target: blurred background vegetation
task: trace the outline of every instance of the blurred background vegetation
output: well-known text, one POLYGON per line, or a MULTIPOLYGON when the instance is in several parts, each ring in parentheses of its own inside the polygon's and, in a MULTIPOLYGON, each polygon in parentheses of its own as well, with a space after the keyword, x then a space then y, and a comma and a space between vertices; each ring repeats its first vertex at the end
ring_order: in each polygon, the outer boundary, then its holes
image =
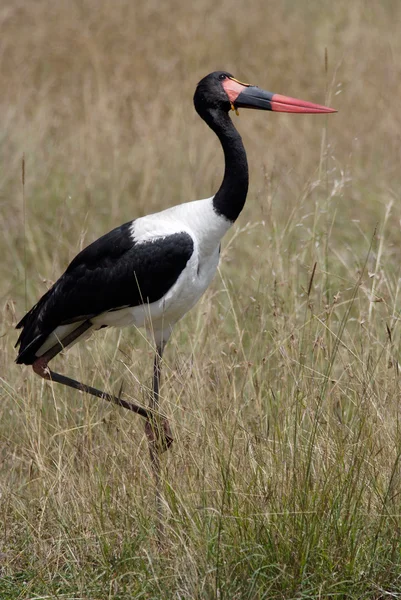
MULTIPOLYGON (((401 597, 400 562, 399 301, 400 262, 401 4, 395 1, 219 0, 181 1, 129 0, 3 0, 0 7, 0 252, 0 382, 1 598, 370 598, 401 597), (270 91, 333 106, 340 113, 323 117, 242 112, 234 119, 247 147, 251 179, 247 205, 224 245, 221 272, 198 307, 181 322, 165 355, 164 408, 172 418, 176 442, 165 462, 165 495, 168 543, 161 555, 154 544, 153 484, 140 419, 79 394, 48 385, 14 363, 15 323, 58 277, 80 249, 119 223, 184 201, 211 196, 219 186, 224 162, 218 140, 197 116, 191 101, 197 81, 218 68, 270 91), (24 155, 25 187, 20 177, 24 155)), ((56 361, 61 371, 116 391, 122 381, 129 396, 146 403, 151 374, 151 348, 137 331, 100 333, 56 361)))

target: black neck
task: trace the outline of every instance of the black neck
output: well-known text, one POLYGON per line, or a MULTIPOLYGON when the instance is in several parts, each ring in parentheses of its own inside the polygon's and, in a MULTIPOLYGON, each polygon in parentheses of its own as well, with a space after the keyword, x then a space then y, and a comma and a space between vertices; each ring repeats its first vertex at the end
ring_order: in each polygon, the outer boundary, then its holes
POLYGON ((210 109, 205 111, 200 115, 217 135, 222 145, 225 159, 225 168, 224 177, 221 185, 213 200, 213 205, 217 214, 221 215, 234 222, 237 218, 242 210, 245 203, 248 190, 249 179, 247 158, 244 146, 240 135, 233 124, 227 112, 217 109, 210 109))

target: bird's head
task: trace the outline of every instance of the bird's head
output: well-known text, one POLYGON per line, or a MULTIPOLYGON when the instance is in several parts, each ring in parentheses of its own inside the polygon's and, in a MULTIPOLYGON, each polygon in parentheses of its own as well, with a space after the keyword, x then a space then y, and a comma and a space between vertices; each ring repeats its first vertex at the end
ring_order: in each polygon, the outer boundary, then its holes
POLYGON ((227 112, 232 109, 236 111, 240 108, 248 108, 280 112, 318 114, 338 112, 335 109, 293 98, 269 92, 252 85, 238 81, 230 73, 223 71, 216 71, 203 78, 198 84, 194 97, 194 104, 197 111, 201 116, 208 110, 215 109, 227 112))

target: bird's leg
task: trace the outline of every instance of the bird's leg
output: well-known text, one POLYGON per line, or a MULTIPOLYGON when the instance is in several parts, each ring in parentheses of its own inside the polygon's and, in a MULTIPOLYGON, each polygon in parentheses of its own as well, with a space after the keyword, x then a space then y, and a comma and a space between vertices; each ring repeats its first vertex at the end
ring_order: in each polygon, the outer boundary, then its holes
POLYGON ((170 447, 173 441, 172 435, 169 423, 167 418, 159 415, 159 395, 161 371, 161 362, 164 345, 160 343, 157 347, 154 361, 152 394, 149 403, 150 415, 145 424, 145 431, 148 439, 151 456, 153 462, 153 456, 159 455, 170 447))
POLYGON ((146 409, 140 406, 107 393, 55 372, 51 370, 48 366, 49 361, 57 355, 63 348, 67 346, 93 325, 90 321, 84 321, 77 329, 72 332, 63 340, 63 344, 58 342, 44 354, 35 360, 32 366, 34 372, 44 379, 53 381, 84 392, 113 403, 142 416, 147 420, 147 424, 153 417, 152 412, 152 408, 146 409))
POLYGON ((164 547, 165 535, 162 487, 161 466, 160 455, 170 447, 173 441, 170 426, 167 418, 162 417, 158 414, 159 406, 159 394, 161 370, 161 361, 164 345, 161 344, 156 347, 153 372, 153 384, 152 393, 149 404, 151 411, 151 415, 145 424, 145 431, 148 438, 150 456, 155 483, 155 495, 157 519, 156 521, 157 537, 157 542, 160 549, 164 547))

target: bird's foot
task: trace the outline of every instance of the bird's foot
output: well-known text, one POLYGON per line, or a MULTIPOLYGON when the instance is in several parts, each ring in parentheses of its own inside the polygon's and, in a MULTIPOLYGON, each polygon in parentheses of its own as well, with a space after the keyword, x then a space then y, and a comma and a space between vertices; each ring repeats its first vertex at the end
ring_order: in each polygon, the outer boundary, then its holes
POLYGON ((51 378, 50 374, 50 370, 48 366, 48 359, 47 361, 45 357, 39 357, 33 362, 32 367, 34 372, 41 377, 47 380, 50 380, 51 378))
POLYGON ((160 454, 168 450, 173 442, 172 433, 168 419, 164 417, 154 417, 147 420, 145 424, 145 432, 147 436, 150 448, 160 454))

